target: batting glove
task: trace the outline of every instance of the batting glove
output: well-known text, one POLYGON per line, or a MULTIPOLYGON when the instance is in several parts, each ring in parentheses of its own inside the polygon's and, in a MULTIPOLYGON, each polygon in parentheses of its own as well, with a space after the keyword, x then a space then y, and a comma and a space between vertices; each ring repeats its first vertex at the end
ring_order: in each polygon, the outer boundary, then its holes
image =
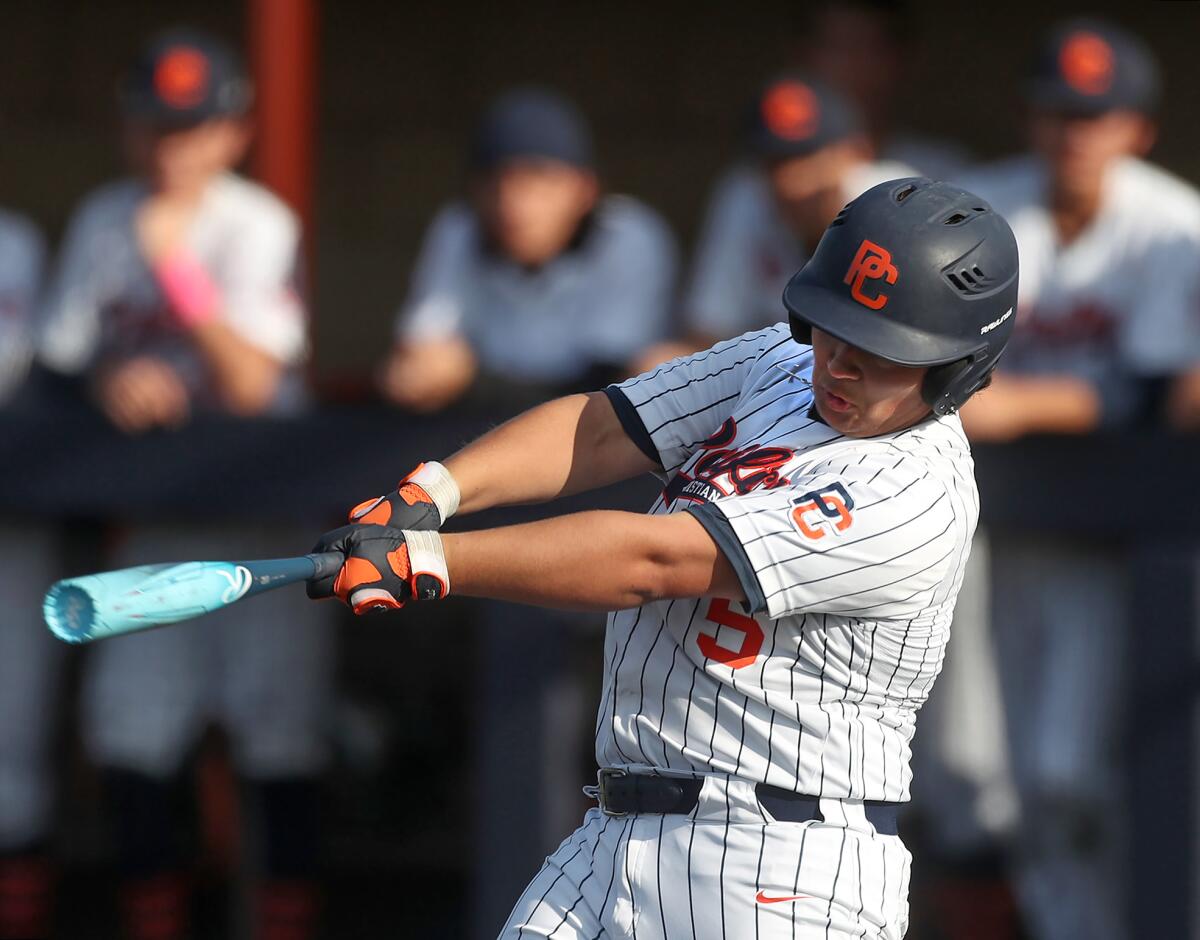
POLYGON ((422 463, 398 484, 396 491, 358 504, 349 513, 350 523, 383 525, 406 530, 437 530, 458 508, 460 497, 459 488, 446 468, 438 462, 422 463))
POLYGON ((411 600, 437 600, 449 595, 449 578, 441 538, 436 532, 403 530, 375 524, 348 525, 326 533, 313 548, 313 553, 340 552, 346 559, 335 575, 308 582, 308 596, 315 599, 337 596, 358 615, 370 610, 399 609, 411 600))

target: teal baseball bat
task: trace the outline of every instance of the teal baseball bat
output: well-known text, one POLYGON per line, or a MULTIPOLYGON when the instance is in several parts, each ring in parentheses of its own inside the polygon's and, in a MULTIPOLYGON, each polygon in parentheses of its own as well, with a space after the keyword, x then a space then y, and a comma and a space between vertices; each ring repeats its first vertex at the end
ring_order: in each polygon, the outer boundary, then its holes
POLYGON ((62 641, 77 644, 139 631, 192 618, 226 607, 247 597, 293 583, 326 577, 335 574, 343 563, 343 554, 333 552, 288 558, 239 562, 205 561, 141 566, 61 580, 52 585, 44 597, 43 614, 47 626, 62 641))

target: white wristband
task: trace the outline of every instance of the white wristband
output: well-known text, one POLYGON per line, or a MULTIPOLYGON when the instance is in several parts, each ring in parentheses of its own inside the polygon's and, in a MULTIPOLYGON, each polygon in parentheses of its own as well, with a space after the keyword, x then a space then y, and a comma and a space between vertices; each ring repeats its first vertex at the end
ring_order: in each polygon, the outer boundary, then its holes
POLYGON ((415 590, 420 575, 431 576, 441 582, 441 593, 415 598, 420 600, 437 599, 447 596, 450 591, 450 580, 441 537, 437 531, 425 531, 403 530, 407 546, 411 571, 410 580, 415 590))
POLYGON ((422 464, 400 483, 413 483, 425 490, 437 508, 442 521, 446 521, 457 511, 460 501, 460 489, 444 465, 433 460, 422 464))

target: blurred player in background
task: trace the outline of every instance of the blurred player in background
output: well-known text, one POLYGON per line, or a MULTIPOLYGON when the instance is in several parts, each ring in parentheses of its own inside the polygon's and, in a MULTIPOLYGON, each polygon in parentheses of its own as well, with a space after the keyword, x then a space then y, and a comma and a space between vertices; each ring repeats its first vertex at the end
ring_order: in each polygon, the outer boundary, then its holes
MULTIPOLYGON (((297 368, 306 354, 306 315, 295 288, 300 232, 295 216, 271 193, 230 173, 249 145, 251 89, 238 60, 224 44, 199 32, 177 31, 152 40, 121 86, 125 140, 134 177, 105 186, 82 202, 70 224, 46 305, 42 355, 51 368, 88 375, 97 404, 117 428, 131 434, 178 426, 202 411, 248 416, 294 409, 303 399, 297 368)), ((238 611, 201 625, 125 638, 95 648, 86 682, 83 730, 89 751, 105 772, 125 884, 123 912, 129 937, 164 940, 187 935, 187 859, 176 839, 180 828, 174 810, 184 768, 208 721, 220 721, 231 737, 234 762, 261 812, 264 850, 256 936, 277 940, 310 937, 315 913, 313 882, 317 857, 317 777, 326 756, 321 724, 327 704, 332 658, 324 622, 284 599, 254 612, 238 611)), ((111 561, 114 567, 167 559, 217 557, 237 543, 246 556, 279 553, 287 548, 260 532, 158 521, 129 530, 111 561)))
MULTIPOLYGON (((54 782, 48 756, 55 713, 53 702, 59 650, 40 622, 41 592, 54 578, 52 537, 46 527, 30 525, 28 520, 0 520, 0 567, 5 608, 0 624, 0 938, 34 940, 49 935, 50 873, 46 861, 46 843, 50 835, 54 782)), ((0 409, 11 407, 25 382, 33 346, 33 315, 43 269, 44 247, 40 234, 27 219, 0 210, 0 409)))
POLYGON ((781 294, 790 274, 804 265, 831 220, 846 203, 871 186, 888 179, 914 175, 909 167, 896 163, 871 163, 860 121, 848 101, 828 87, 789 72, 770 81, 755 100, 748 133, 749 159, 728 172, 718 183, 709 204, 683 300, 684 332, 682 339, 653 347, 638 364, 646 370, 671 357, 690 354, 720 341, 778 321, 781 294))
MULTIPOLYGON (((1136 423, 1144 410, 1144 379, 1171 375, 1196 366, 1195 320, 1200 289, 1200 196, 1193 188, 1142 159, 1152 144, 1160 81, 1154 57, 1138 39, 1107 23, 1080 19, 1057 26, 1040 50, 1029 85, 1031 154, 979 172, 965 183, 1009 219, 1019 243, 1022 275, 1016 330, 993 387, 963 410, 964 426, 976 441, 1008 441, 1030 433, 1078 434, 1136 423)), ((993 534, 993 582, 1005 588, 992 607, 1021 816, 1017 841, 1017 889, 1034 937, 1045 940, 1085 937, 1099 940, 1129 936, 1123 906, 1120 821, 1129 815, 1119 796, 1119 745, 1128 596, 1121 557, 1108 547, 993 534)))
POLYGON ((869 158, 906 164, 933 179, 947 179, 959 175, 968 158, 963 147, 948 141, 931 139, 895 126, 902 94, 908 86, 916 52, 914 10, 902 0, 820 0, 800 23, 801 58, 814 77, 845 93, 860 113, 869 158))
POLYGON ((469 199, 452 201, 438 213, 427 232, 406 303, 397 318, 394 347, 381 383, 388 399, 410 410, 428 412, 447 406, 475 387, 493 403, 515 393, 519 403, 613 379, 628 372, 633 357, 664 335, 676 272, 676 249, 668 229, 655 212, 627 196, 602 195, 589 128, 574 106, 551 91, 523 87, 497 98, 477 127, 470 155, 469 199))
MULTIPOLYGON (((469 153, 466 197, 448 202, 431 222, 412 276, 408 297, 396 319, 394 348, 384 370, 382 387, 389 400, 412 411, 433 412, 465 396, 495 409, 518 410, 548 397, 625 377, 635 356, 665 335, 677 270, 677 251, 671 233, 655 211, 627 196, 603 193, 590 131, 578 109, 557 94, 540 88, 518 88, 501 95, 488 107, 475 129, 469 153)), ((561 718, 574 708, 584 715, 583 685, 574 674, 603 622, 595 616, 489 604, 481 612, 478 689, 501 706, 483 717, 474 760, 489 765, 491 741, 506 741, 505 786, 489 794, 475 834, 474 873, 495 897, 475 896, 477 916, 512 902, 504 874, 515 858, 530 862, 545 856, 543 833, 558 833, 578 808, 549 782, 558 774, 573 777, 586 745, 586 722, 561 718), (556 720, 563 728, 551 756, 514 750, 503 731, 507 722, 556 720), (538 793, 534 809, 522 796, 538 793)))

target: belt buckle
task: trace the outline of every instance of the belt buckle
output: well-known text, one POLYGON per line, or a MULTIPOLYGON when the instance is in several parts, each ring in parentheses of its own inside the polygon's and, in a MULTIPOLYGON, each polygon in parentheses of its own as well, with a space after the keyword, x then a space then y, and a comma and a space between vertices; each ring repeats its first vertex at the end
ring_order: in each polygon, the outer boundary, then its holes
POLYGON ((614 818, 626 817, 628 813, 611 810, 608 805, 608 785, 611 780, 624 778, 629 776, 628 772, 622 769, 612 768, 601 768, 597 774, 597 797, 602 812, 607 816, 614 818))

